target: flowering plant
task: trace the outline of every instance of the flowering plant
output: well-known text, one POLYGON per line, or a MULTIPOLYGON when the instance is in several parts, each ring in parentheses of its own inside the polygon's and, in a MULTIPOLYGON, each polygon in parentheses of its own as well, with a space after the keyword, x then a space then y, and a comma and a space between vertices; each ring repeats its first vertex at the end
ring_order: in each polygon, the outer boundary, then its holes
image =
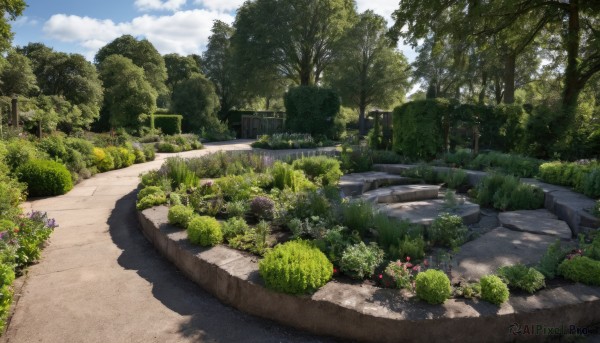
POLYGON ((381 275, 379 276, 383 286, 390 288, 407 289, 414 289, 414 278, 421 269, 421 265, 413 265, 410 261, 410 257, 407 257, 405 263, 400 260, 390 262, 381 275))

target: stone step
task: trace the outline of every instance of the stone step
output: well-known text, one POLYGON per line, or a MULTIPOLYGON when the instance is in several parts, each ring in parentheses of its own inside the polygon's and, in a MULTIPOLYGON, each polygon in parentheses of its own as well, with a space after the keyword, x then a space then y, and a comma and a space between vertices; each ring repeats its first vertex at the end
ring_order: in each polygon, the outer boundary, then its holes
POLYGON ((406 220, 414 224, 428 226, 441 214, 446 212, 460 216, 466 225, 474 224, 479 221, 480 211, 480 206, 465 200, 461 201, 457 208, 453 210, 445 208, 445 201, 441 199, 434 200, 430 200, 390 204, 380 205, 381 210, 391 218, 399 220, 406 220))
POLYGON ((569 240, 572 238, 572 234, 571 230, 566 222, 557 219, 557 217, 549 211, 542 209, 543 210, 521 211, 516 211, 500 213, 498 217, 499 221, 502 226, 512 230, 536 234, 553 236, 565 240, 569 240))
POLYGON ((432 185, 399 185, 401 186, 396 186, 380 188, 366 192, 362 196, 363 199, 375 203, 390 203, 411 202, 425 200, 437 199, 439 195, 440 186, 432 185))
POLYGON ((417 183, 421 181, 397 175, 393 175, 383 172, 367 172, 363 173, 355 173, 344 175, 340 178, 339 187, 345 196, 359 196, 366 192, 382 187, 397 185, 404 185, 417 183))
POLYGON ((454 263, 452 271, 452 278, 455 283, 461 278, 468 280, 477 280, 483 276, 496 273, 498 268, 504 266, 508 266, 520 263, 528 265, 533 265, 537 264, 546 251, 549 245, 555 242, 557 238, 549 235, 542 235, 516 231, 505 228, 497 228, 480 237, 461 246, 459 252, 453 257, 454 263))

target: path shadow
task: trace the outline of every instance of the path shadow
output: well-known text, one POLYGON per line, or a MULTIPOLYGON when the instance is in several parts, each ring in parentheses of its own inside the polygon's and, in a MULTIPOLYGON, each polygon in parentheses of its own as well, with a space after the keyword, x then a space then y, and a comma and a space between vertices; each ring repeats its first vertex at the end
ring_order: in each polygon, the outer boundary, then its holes
POLYGON ((190 316, 189 320, 180 326, 180 333, 185 337, 200 341, 223 342, 336 342, 330 338, 314 336, 301 331, 278 324, 274 322, 249 315, 223 304, 187 278, 173 265, 159 254, 143 235, 139 227, 135 206, 136 190, 118 200, 108 220, 109 230, 112 240, 123 251, 117 261, 123 268, 136 271, 138 275, 153 285, 152 295, 169 309, 183 316, 190 316))

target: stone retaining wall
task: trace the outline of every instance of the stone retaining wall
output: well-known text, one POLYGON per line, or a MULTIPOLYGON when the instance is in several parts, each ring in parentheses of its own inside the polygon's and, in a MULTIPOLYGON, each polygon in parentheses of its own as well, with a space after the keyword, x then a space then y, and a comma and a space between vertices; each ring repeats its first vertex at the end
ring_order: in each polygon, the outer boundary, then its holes
POLYGON ((519 340, 539 341, 542 337, 538 335, 514 335, 508 330, 513 323, 551 328, 573 325, 583 327, 600 322, 600 289, 577 284, 542 291, 533 296, 512 296, 509 302, 499 308, 486 302, 457 299, 448 300, 444 305, 429 305, 408 294, 396 290, 376 288, 365 284, 350 284, 331 282, 312 295, 296 296, 273 292, 265 288, 258 272, 258 258, 224 246, 203 248, 189 244, 185 231, 167 224, 168 207, 161 206, 138 212, 142 232, 157 250, 192 280, 223 302, 245 312, 318 334, 369 342, 411 342, 418 341, 437 342, 501 342, 519 340))

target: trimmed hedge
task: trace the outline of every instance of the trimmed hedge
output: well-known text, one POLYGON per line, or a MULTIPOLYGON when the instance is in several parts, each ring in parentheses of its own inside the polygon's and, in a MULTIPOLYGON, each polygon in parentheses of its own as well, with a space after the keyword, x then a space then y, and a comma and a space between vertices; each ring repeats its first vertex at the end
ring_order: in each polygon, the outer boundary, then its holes
POLYGON ((431 304, 441 304, 443 303, 452 296, 452 289, 450 281, 447 275, 443 271, 431 269, 417 274, 415 281, 415 288, 417 296, 421 299, 431 304))
POLYGON ((34 197, 61 195, 66 193, 74 187, 70 173, 64 165, 54 161, 46 160, 31 160, 17 169, 17 173, 19 181, 28 184, 28 195, 34 197))
POLYGON ((169 135, 182 134, 182 126, 183 116, 175 114, 153 114, 151 117, 151 127, 154 131, 154 129, 160 128, 163 134, 169 135))
POLYGON ((309 133, 314 137, 321 136, 325 136, 329 138, 338 138, 343 130, 343 124, 340 111, 341 105, 339 96, 331 89, 317 87, 315 86, 301 86, 290 89, 286 94, 284 99, 286 110, 286 130, 298 133, 309 133))

